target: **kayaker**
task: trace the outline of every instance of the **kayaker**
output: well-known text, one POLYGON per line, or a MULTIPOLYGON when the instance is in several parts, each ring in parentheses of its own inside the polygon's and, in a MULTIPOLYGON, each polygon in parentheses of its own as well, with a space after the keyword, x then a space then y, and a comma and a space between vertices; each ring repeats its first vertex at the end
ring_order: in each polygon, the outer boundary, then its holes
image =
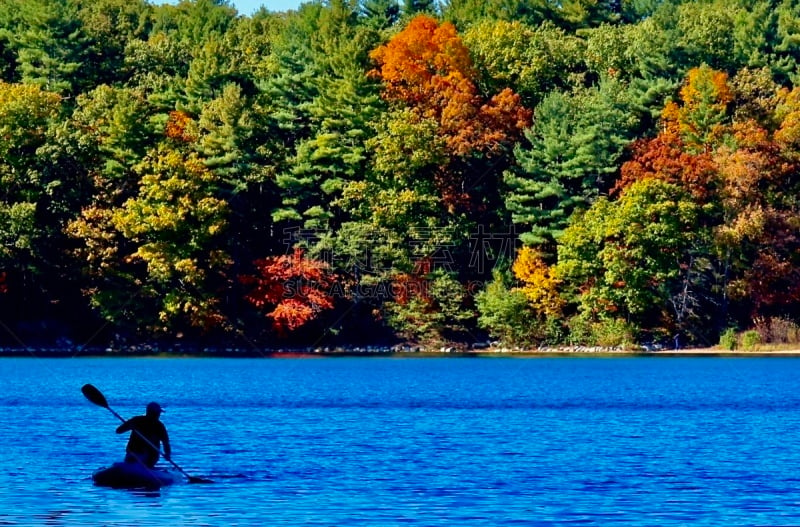
POLYGON ((160 416, 163 410, 157 402, 150 402, 146 408, 146 414, 133 417, 122 424, 115 430, 117 434, 131 431, 126 450, 125 462, 140 462, 151 468, 154 467, 160 456, 160 448, 163 444, 164 457, 169 460, 171 456, 171 448, 166 427, 160 420, 160 416))

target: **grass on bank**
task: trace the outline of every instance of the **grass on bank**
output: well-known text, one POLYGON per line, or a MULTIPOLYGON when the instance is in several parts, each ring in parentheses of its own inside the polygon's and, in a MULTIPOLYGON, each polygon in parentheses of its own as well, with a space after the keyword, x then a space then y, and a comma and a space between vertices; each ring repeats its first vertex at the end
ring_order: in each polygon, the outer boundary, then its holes
POLYGON ((772 318, 768 319, 755 319, 753 328, 737 332, 736 328, 728 328, 720 336, 719 349, 731 351, 783 351, 800 349, 800 325, 791 320, 783 318, 772 318))

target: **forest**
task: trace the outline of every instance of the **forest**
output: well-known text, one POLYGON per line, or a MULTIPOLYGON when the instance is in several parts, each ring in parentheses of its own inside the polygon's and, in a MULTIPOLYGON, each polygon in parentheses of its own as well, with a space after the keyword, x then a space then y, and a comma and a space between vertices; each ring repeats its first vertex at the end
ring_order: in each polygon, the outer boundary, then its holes
POLYGON ((261 11, 244 17, 224 0, 188 0, 159 6, 140 0, 3 0, 0 4, 0 344, 6 346, 99 344, 113 346, 149 342, 274 346, 408 342, 494 342, 523 347, 569 344, 613 346, 680 341, 682 345, 709 346, 744 335, 763 343, 795 343, 800 334, 800 0, 316 0, 288 12, 261 11))

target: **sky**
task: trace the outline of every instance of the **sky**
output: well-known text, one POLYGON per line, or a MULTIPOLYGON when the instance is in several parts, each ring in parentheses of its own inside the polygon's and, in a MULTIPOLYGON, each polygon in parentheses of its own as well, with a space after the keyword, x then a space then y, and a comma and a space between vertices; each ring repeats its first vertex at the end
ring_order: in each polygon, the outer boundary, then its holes
MULTIPOLYGON (((279 12, 297 9, 305 0, 231 0, 231 3, 241 15, 251 15, 257 11, 262 5, 271 11, 279 12)), ((153 3, 171 3, 175 4, 179 0, 153 0, 153 3)))
POLYGON ((271 11, 285 11, 297 9, 302 2, 302 0, 232 0, 231 2, 240 14, 245 15, 251 15, 261 7, 262 5, 271 11))

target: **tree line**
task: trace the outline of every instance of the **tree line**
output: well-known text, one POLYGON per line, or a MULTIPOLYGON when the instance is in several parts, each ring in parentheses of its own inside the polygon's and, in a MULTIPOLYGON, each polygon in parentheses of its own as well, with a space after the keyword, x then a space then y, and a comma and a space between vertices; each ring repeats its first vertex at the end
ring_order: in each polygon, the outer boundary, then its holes
POLYGON ((800 55, 800 2, 793 0, 403 0, 308 1, 294 11, 240 15, 224 0, 184 0, 175 5, 154 5, 142 0, 4 0, 0 10, 0 343, 127 343, 152 340, 273 345, 493 339, 519 346, 566 343, 612 345, 680 340, 685 344, 714 344, 733 330, 756 330, 763 341, 797 341, 800 304, 800 89, 796 88, 800 55))

